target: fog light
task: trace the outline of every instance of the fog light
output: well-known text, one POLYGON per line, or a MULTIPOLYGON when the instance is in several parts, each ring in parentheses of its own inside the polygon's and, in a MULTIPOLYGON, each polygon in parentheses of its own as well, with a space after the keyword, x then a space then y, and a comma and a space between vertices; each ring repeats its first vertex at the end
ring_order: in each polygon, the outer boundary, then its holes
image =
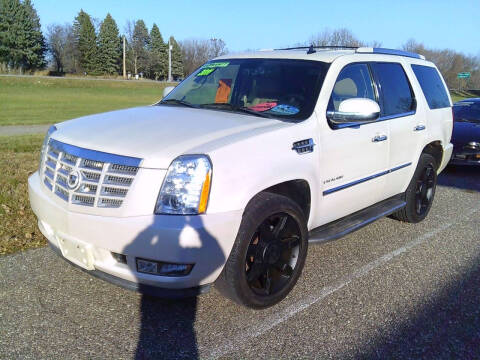
POLYGON ((181 264, 160 262, 146 259, 136 258, 137 270, 138 272, 156 275, 165 276, 185 276, 189 274, 193 268, 193 264, 181 264))

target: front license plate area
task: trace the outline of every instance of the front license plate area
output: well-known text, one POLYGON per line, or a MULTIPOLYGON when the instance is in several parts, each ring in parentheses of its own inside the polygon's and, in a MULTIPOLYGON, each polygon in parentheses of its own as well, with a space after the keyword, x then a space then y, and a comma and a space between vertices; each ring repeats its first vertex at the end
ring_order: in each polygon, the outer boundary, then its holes
POLYGON ((59 238, 58 240, 63 256, 70 261, 75 264, 85 269, 90 270, 94 270, 93 261, 93 257, 89 246, 80 243, 75 241, 63 238, 59 238))

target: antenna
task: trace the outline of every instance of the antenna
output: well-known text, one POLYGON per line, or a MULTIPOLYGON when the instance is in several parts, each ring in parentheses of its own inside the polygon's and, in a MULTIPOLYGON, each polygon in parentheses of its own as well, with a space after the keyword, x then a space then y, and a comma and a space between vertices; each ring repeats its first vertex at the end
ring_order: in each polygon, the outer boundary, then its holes
POLYGON ((314 45, 310 45, 309 50, 308 48, 307 54, 311 54, 316 53, 316 51, 313 46, 314 45))

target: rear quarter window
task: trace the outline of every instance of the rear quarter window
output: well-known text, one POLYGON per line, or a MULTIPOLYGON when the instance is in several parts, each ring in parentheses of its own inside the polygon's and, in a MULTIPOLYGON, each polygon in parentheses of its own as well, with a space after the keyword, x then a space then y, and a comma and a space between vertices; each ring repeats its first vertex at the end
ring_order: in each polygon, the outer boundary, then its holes
POLYGON ((411 64, 412 68, 426 98, 428 105, 430 109, 436 109, 450 107, 450 102, 446 90, 439 73, 436 68, 426 66, 411 64))

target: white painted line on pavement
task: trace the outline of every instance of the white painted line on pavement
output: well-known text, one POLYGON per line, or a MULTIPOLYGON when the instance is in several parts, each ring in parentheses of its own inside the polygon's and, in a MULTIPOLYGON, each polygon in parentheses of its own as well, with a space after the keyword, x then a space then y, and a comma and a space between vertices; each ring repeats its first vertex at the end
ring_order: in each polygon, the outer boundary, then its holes
POLYGON ((205 358, 216 359, 231 352, 237 351, 246 346, 248 340, 258 337, 280 324, 346 286, 353 281, 366 275, 375 269, 389 262, 393 259, 419 245, 423 244, 429 239, 471 216, 480 210, 480 209, 474 209, 467 213, 460 221, 445 224, 432 231, 424 234, 416 239, 397 249, 365 265, 331 285, 325 287, 321 289, 316 293, 288 307, 283 311, 275 314, 267 320, 259 324, 256 324, 254 329, 243 329, 238 337, 234 337, 225 341, 210 352, 205 358))

